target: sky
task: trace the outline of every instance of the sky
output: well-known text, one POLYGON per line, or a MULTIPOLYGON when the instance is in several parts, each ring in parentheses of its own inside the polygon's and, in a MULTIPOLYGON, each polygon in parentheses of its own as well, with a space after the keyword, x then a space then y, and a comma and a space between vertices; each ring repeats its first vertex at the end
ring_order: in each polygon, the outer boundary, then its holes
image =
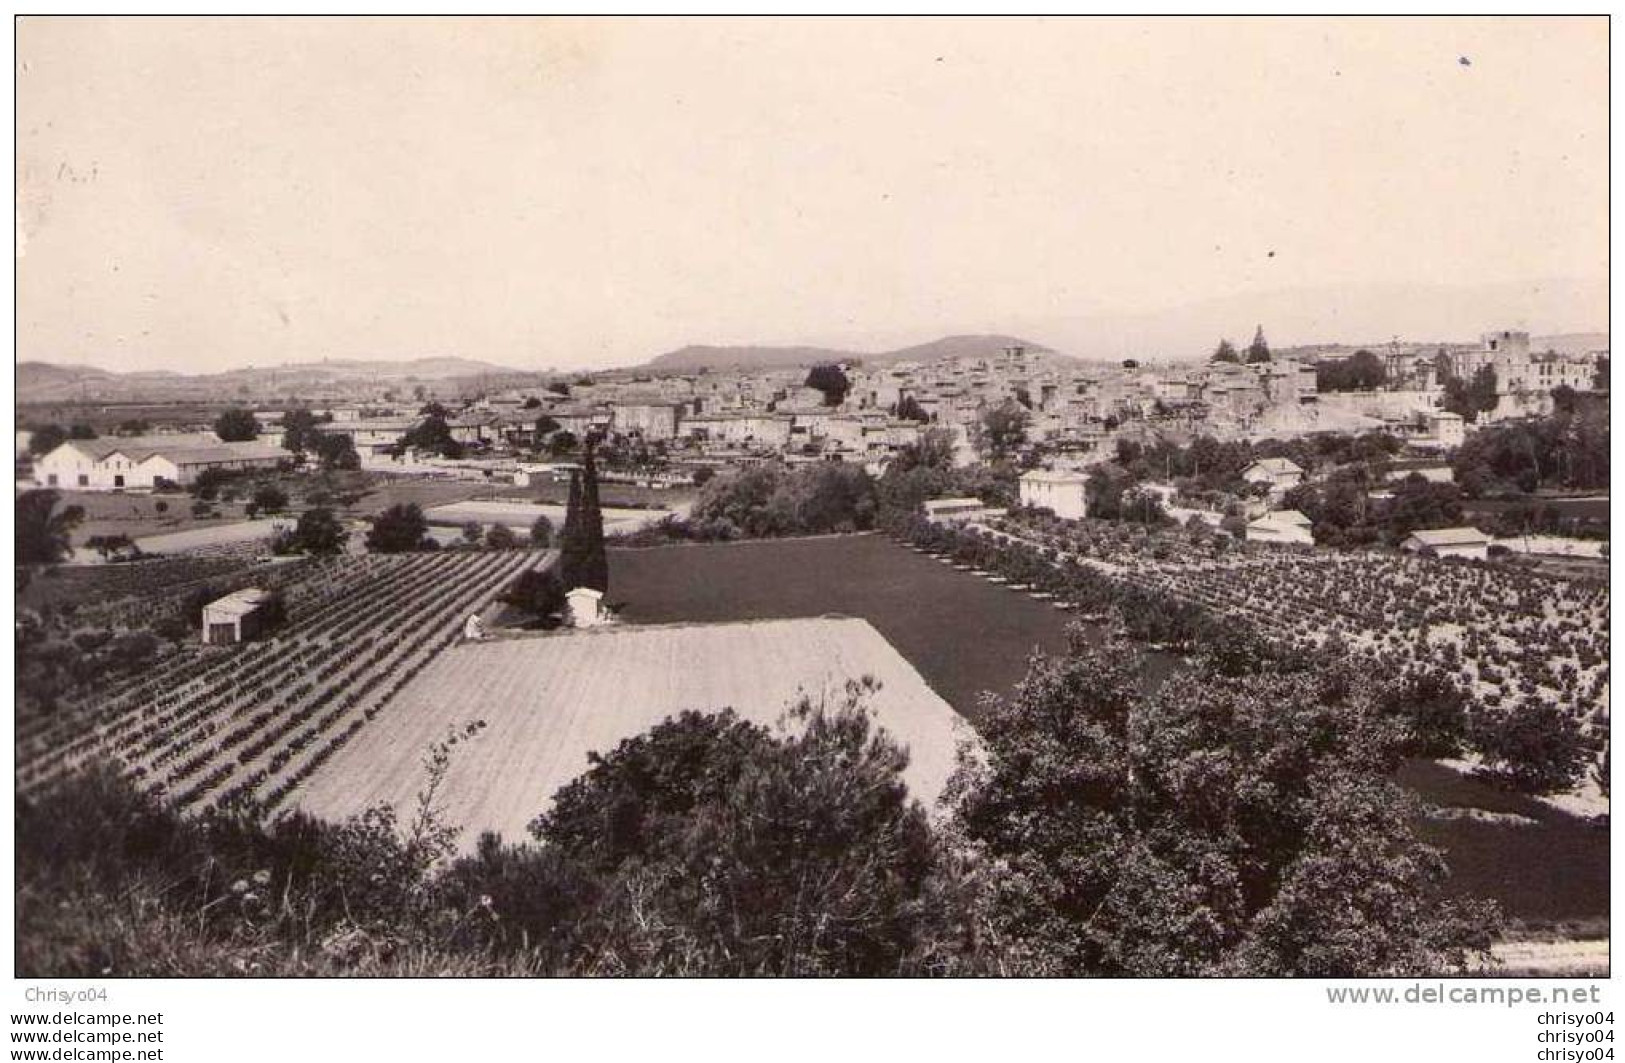
MULTIPOLYGON (((1026 19, 1012 20, 412 19, 22 19, 18 28, 18 359, 189 372, 320 359, 460 356, 527 368, 625 365, 689 343, 828 344, 880 350, 954 333, 1050 329, 1077 347, 1091 343, 1091 322, 1178 316, 1181 307, 1225 305, 1249 339, 1253 309, 1343 291, 1537 291, 1569 283, 1604 294, 1607 275, 1607 23, 1605 19, 1026 19)), ((1606 294, 1533 309, 1535 331, 1606 329, 1606 294)), ((1390 334, 1379 297, 1342 327, 1390 334)), ((1271 333, 1277 345, 1332 337, 1271 333)), ((1187 341, 1149 329, 1158 345, 1187 341)), ((1312 314, 1288 333, 1320 328, 1312 314)))

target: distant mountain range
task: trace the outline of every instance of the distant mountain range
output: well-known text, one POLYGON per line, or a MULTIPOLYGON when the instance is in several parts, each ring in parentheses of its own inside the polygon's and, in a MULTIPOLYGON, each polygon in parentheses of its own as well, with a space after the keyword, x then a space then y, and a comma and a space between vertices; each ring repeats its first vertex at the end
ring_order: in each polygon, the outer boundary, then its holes
POLYGON ((476 387, 484 380, 501 387, 540 380, 542 375, 471 359, 452 357, 430 357, 407 360, 330 359, 317 362, 238 368, 212 374, 184 374, 167 371, 118 373, 90 366, 76 366, 34 361, 18 363, 16 370, 17 402, 32 402, 166 400, 215 400, 244 395, 260 397, 342 388, 349 383, 372 385, 382 382, 410 385, 414 383, 476 387))
POLYGON ((656 373, 683 373, 701 371, 786 369, 833 362, 857 361, 867 366, 879 366, 911 361, 922 362, 996 354, 1007 346, 1021 346, 1034 353, 1056 353, 1050 348, 1030 340, 1002 334, 948 336, 924 344, 878 352, 870 352, 806 346, 721 346, 691 345, 661 355, 636 369, 656 373))
MULTIPOLYGON (((1213 299, 1152 313, 1030 319, 1010 323, 1022 333, 1050 337, 1048 344, 1005 333, 959 334, 912 346, 874 351, 815 346, 691 345, 659 355, 644 364, 597 371, 636 376, 734 370, 763 371, 805 367, 820 363, 856 361, 870 367, 997 354, 1003 347, 1020 346, 1050 358, 1105 361, 1135 358, 1147 363, 1204 359, 1222 336, 1242 346, 1260 324, 1275 349, 1382 344, 1395 337, 1408 342, 1472 343, 1485 330, 1533 327, 1532 349, 1582 353, 1608 348, 1608 332, 1541 332, 1537 329, 1607 320, 1607 285, 1579 280, 1517 285, 1388 285, 1278 290, 1213 299)), ((376 395, 380 382, 409 396, 420 383, 442 399, 507 388, 536 387, 558 376, 557 371, 529 371, 459 356, 375 361, 355 358, 233 369, 210 375, 162 371, 120 373, 94 367, 30 361, 16 365, 17 402, 132 402, 323 399, 376 395)))

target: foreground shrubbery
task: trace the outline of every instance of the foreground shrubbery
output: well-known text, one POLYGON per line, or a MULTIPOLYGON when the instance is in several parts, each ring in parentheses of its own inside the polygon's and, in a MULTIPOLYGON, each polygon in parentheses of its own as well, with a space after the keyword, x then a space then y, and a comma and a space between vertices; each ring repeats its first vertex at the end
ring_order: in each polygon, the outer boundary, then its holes
POLYGON ((1079 641, 1065 659, 1038 659, 1014 696, 989 708, 982 746, 967 751, 943 814, 933 817, 908 797, 900 776, 908 755, 868 721, 859 685, 835 708, 800 704, 772 731, 724 713, 686 713, 616 747, 560 792, 523 844, 482 837, 472 855, 453 857, 455 836, 440 823, 435 793, 457 742, 479 739, 474 726, 430 751, 425 790, 405 819, 378 808, 339 825, 289 815, 268 826, 217 814, 185 820, 107 774, 87 774, 17 806, 18 971, 27 975, 392 974, 813 975, 1006 974, 1399 974, 1459 969, 1482 951, 1497 925, 1491 909, 1438 899, 1445 865, 1409 831, 1414 809, 1389 776, 1413 729, 1376 695, 1337 673, 1284 672, 1253 652, 1214 656, 1148 695, 1124 646, 1097 656, 1079 641))
POLYGON ((373 974, 716 974, 740 975, 969 973, 996 969, 976 919, 973 883, 900 782, 907 754, 871 728, 855 694, 830 712, 804 703, 782 735, 722 714, 684 714, 602 756, 533 826, 535 841, 514 845, 482 837, 475 855, 452 860, 453 838, 437 821, 434 792, 451 743, 431 755, 429 784, 408 824, 382 808, 337 826, 291 815, 266 828, 218 814, 184 820, 105 773, 82 776, 39 800, 18 800, 18 970, 40 975, 373 974))
POLYGON ((1211 663, 1170 679, 1148 696, 1124 653, 1095 654, 1076 644, 1065 659, 1037 662, 1013 697, 992 703, 978 727, 987 744, 983 767, 970 774, 958 813, 959 827, 982 859, 1001 869, 990 879, 990 907, 1009 947, 1028 969, 1053 974, 1330 976, 1462 969, 1486 950, 1499 918, 1488 902, 1441 901, 1436 893, 1448 874, 1440 852, 1417 842, 1410 825, 1420 809, 1391 777, 1414 735, 1404 719, 1383 710, 1381 693, 1348 672, 1322 663, 1298 671, 1267 663, 1245 674, 1225 675, 1211 663))

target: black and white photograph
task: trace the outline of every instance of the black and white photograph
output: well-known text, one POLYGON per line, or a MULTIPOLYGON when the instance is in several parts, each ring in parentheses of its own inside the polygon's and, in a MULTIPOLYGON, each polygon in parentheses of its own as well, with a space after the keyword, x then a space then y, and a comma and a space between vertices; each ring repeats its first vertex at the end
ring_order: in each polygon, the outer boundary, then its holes
MULTIPOLYGON (((1565 986, 1590 1001, 1610 971, 1609 17, 17 16, 14 31, 14 979, 139 993, 142 980, 368 980, 380 1000, 411 980, 946 979, 1061 981, 1081 998, 1111 980, 1421 986, 1565 986)), ((1612 1020, 1545 1039, 1529 1010, 1505 1059, 1612 1059, 1612 1020)))

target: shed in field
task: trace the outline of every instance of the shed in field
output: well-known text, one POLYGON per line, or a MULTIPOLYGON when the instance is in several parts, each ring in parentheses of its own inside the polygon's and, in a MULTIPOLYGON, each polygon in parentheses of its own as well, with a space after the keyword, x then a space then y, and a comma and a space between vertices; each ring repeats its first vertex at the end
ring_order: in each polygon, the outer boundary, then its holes
POLYGON ((204 606, 202 622, 202 638, 206 645, 228 645, 250 640, 270 629, 279 620, 282 609, 280 597, 274 592, 257 588, 248 588, 231 593, 204 606))

